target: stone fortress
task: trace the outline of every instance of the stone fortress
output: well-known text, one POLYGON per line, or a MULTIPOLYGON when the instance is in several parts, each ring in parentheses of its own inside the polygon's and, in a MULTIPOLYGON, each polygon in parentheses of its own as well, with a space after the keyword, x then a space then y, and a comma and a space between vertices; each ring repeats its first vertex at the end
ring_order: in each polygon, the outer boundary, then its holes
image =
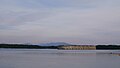
POLYGON ((60 46, 59 49, 64 50, 96 50, 96 46, 92 45, 62 45, 64 46, 60 46))

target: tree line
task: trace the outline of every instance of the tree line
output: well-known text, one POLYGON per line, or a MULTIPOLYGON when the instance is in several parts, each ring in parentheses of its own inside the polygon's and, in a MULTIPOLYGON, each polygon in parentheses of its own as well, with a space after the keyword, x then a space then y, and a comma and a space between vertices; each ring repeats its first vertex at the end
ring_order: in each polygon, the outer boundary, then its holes
POLYGON ((120 50, 120 45, 96 45, 96 49, 99 50, 120 50))
POLYGON ((57 49, 57 46, 45 46, 33 45, 21 44, 0 44, 0 48, 17 48, 21 49, 19 48, 24 49, 57 49))
MULTIPOLYGON (((60 49, 58 48, 62 45, 58 46, 43 46, 35 45, 21 44, 0 44, 0 48, 12 48, 25 49, 60 49)), ((120 50, 120 45, 96 45, 96 49, 99 50, 120 50)))

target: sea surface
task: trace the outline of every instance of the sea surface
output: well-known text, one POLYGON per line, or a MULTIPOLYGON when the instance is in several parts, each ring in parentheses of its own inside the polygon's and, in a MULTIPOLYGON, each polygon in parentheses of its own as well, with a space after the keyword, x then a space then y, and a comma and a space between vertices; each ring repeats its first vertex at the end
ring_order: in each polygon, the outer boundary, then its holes
POLYGON ((57 50, 41 49, 0 49, 0 68, 120 68, 120 51, 118 50, 57 50))

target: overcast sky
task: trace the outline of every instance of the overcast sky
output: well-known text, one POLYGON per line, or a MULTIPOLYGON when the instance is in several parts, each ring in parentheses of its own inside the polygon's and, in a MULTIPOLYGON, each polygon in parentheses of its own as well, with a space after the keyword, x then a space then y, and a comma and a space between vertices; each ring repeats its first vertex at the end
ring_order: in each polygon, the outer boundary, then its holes
POLYGON ((66 42, 74 44, 120 44, 120 0, 0 0, 0 43, 37 43, 56 42, 66 42))

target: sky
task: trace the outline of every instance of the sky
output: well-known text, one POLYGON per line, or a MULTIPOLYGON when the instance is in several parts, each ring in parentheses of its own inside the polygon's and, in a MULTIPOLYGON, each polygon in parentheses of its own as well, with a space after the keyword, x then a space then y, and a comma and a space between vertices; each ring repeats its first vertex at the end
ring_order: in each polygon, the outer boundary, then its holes
POLYGON ((65 42, 75 44, 120 44, 120 0, 0 0, 0 43, 30 43, 34 44, 38 43, 55 42, 65 42))

